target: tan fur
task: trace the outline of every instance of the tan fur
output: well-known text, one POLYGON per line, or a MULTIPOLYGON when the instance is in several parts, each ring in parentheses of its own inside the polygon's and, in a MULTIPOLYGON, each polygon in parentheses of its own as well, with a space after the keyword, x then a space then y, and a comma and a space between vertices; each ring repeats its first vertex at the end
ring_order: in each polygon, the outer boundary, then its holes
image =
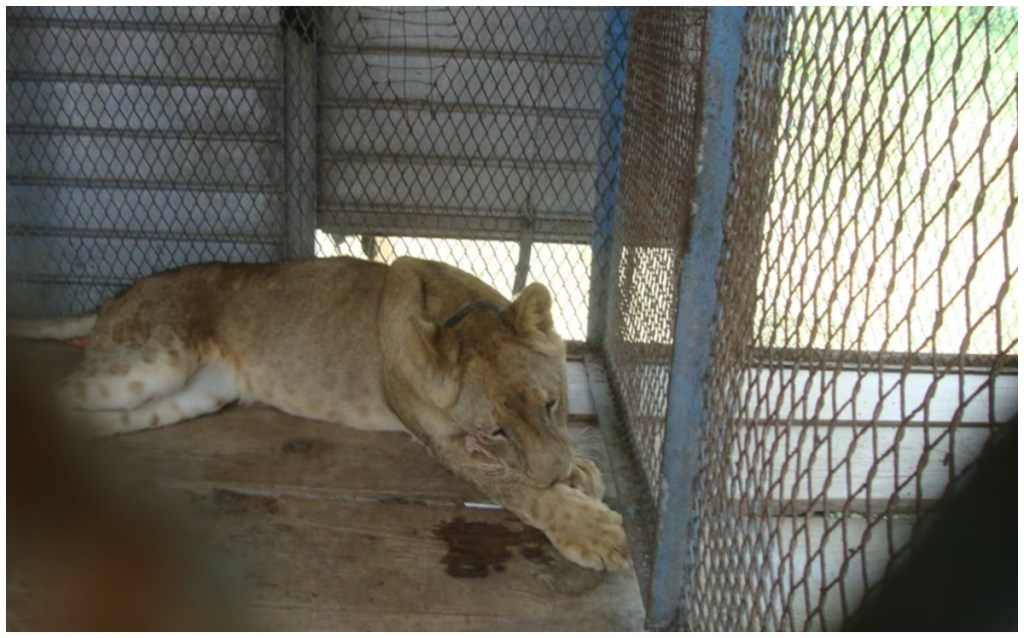
POLYGON ((160 426, 213 412, 234 401, 269 404, 288 413, 368 430, 409 430, 449 469, 472 483, 528 523, 544 531, 567 558, 587 567, 617 569, 629 564, 621 517, 602 503, 603 485, 595 464, 578 456, 568 434, 564 343, 552 328, 550 292, 540 284, 532 284, 511 304, 475 277, 440 263, 404 258, 390 266, 345 258, 248 265, 209 264, 172 271, 140 280, 129 290, 105 303, 94 320, 77 318, 64 325, 52 320, 29 336, 58 334, 67 339, 74 328, 91 330, 84 362, 63 384, 60 397, 67 407, 81 411, 99 434, 113 434, 160 426), (485 298, 506 309, 482 308, 448 328, 444 322, 464 307, 485 298))

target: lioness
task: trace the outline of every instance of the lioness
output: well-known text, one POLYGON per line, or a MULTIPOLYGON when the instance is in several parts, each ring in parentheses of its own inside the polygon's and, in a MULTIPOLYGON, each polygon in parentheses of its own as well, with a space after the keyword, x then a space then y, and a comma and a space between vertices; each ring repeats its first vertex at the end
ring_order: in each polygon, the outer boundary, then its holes
POLYGON ((9 335, 64 339, 89 335, 84 361, 58 388, 62 404, 78 412, 99 435, 116 434, 167 425, 217 411, 233 401, 267 404, 291 414, 368 430, 409 430, 444 465, 546 535, 567 559, 590 568, 620 569, 629 563, 621 516, 602 503, 603 485, 594 462, 578 457, 567 430, 565 345, 552 326, 550 292, 541 284, 531 284, 511 303, 478 279, 444 264, 409 258, 399 259, 391 266, 349 258, 298 260, 265 265, 211 264, 183 268, 142 279, 90 316, 9 323, 9 335))

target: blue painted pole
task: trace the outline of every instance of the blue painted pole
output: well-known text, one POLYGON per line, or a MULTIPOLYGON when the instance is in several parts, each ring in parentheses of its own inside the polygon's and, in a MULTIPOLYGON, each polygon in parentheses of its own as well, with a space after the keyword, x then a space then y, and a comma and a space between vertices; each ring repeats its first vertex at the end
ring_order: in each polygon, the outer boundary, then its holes
POLYGON ((696 482, 700 452, 707 426, 703 383, 709 366, 714 315, 719 302, 715 278, 723 247, 723 219, 731 177, 733 140, 736 123, 736 91, 743 41, 745 8, 715 7, 708 10, 707 41, 703 66, 702 135, 696 180, 692 233, 682 257, 678 306, 669 386, 668 409, 661 470, 655 555, 653 559, 648 624, 651 629, 682 628, 686 627, 688 594, 693 582, 697 535, 696 482))
POLYGON ((598 152, 598 174, 596 182, 598 201, 593 214, 595 232, 592 237, 591 286, 589 299, 588 342, 594 346, 602 343, 607 316, 614 218, 618 190, 625 76, 629 26, 632 9, 624 7, 608 8, 606 15, 605 61, 602 73, 602 94, 601 135, 598 152))

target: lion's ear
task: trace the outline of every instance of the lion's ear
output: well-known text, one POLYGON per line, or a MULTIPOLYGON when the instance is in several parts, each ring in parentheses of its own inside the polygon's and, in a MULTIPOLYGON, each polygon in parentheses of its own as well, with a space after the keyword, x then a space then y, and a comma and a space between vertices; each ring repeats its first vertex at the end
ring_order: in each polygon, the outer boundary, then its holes
POLYGON ((516 332, 522 335, 529 335, 539 333, 549 334, 554 332, 553 320, 551 312, 552 306, 552 298, 550 293, 544 285, 536 282, 527 286, 513 303, 509 310, 516 332))
POLYGON ((458 394, 459 376, 457 366, 459 351, 459 343, 452 330, 442 329, 430 322, 418 317, 410 317, 410 321, 419 339, 419 352, 423 354, 421 363, 425 369, 428 390, 438 406, 447 407, 453 404, 458 394))

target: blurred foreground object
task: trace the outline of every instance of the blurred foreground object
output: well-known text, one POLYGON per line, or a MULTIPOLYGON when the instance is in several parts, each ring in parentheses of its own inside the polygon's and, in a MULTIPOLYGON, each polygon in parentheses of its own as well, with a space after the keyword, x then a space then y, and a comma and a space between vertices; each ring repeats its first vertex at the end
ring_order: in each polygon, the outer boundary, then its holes
POLYGON ((844 629, 856 631, 1015 631, 1018 626, 1017 587, 1017 504, 1018 436, 1016 423, 1008 423, 1005 431, 993 437, 985 451, 957 489, 932 512, 914 548, 896 568, 884 586, 868 598, 844 629))
POLYGON ((8 339, 7 386, 7 630, 77 630, 100 631, 127 630, 212 630, 237 628, 236 616, 227 609, 227 599, 201 564, 173 517, 156 505, 150 495, 144 495, 116 480, 114 472, 100 471, 93 447, 58 412, 50 392, 55 371, 51 362, 42 363, 19 343, 8 339))

